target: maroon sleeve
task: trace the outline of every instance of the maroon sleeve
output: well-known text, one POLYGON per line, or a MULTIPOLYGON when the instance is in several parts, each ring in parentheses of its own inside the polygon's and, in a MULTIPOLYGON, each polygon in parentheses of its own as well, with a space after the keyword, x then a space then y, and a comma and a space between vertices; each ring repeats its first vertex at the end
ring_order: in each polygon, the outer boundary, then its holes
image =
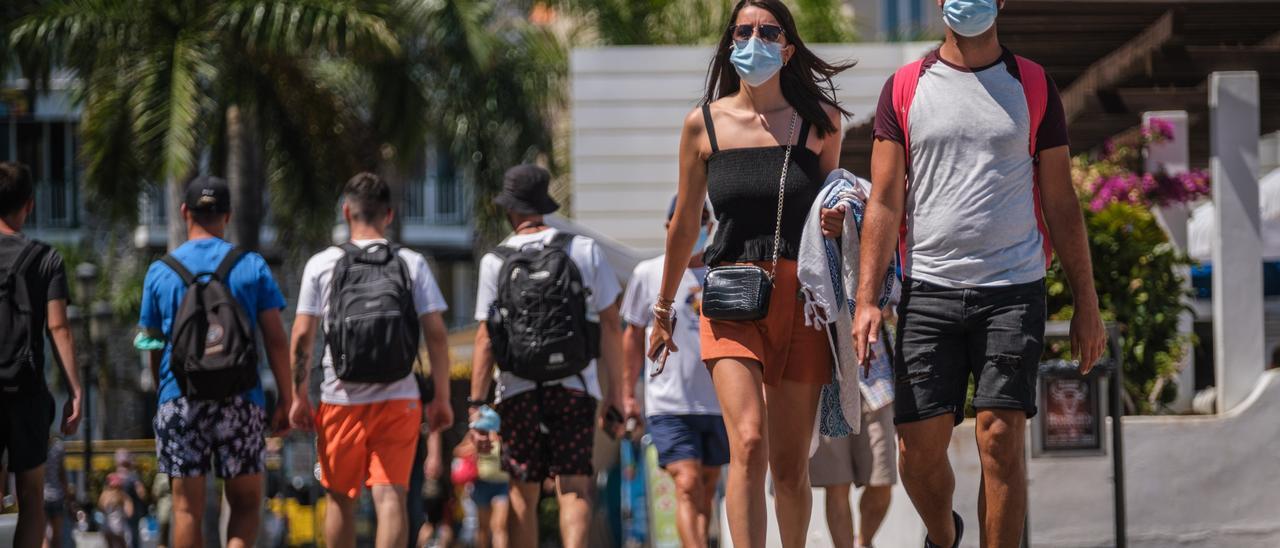
POLYGON ((894 76, 891 75, 885 83, 877 105, 874 126, 874 138, 878 140, 890 140, 905 145, 905 138, 893 105, 894 76))
POLYGON ((1036 133, 1036 153, 1060 146, 1069 145, 1068 129, 1064 110, 1058 89, 1052 78, 1046 72, 1047 88, 1046 112, 1036 133))

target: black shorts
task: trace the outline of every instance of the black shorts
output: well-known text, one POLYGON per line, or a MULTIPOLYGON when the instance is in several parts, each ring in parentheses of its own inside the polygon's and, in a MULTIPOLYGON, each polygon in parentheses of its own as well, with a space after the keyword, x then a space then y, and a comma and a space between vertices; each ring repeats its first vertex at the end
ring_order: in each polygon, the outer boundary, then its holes
POLYGON ((502 468, 517 482, 540 482, 548 478, 559 476, 593 475, 592 458, 597 400, 584 392, 557 386, 548 386, 538 390, 526 392, 503 400, 496 408, 501 418, 502 468))
POLYGON ((7 455, 8 471, 14 473, 21 473, 35 468, 45 463, 49 447, 50 430, 55 416, 55 405, 54 398, 44 386, 12 393, 0 393, 0 455, 7 455))
POLYGON ((1030 418, 1037 412, 1035 382, 1044 344, 1046 305, 1044 280, 1011 286, 982 288, 948 288, 917 280, 906 280, 898 310, 897 361, 895 365, 895 423, 910 423, 949 413, 954 415, 956 424, 962 422, 969 379, 973 377, 975 386, 973 404, 976 409, 1020 409, 1030 418))

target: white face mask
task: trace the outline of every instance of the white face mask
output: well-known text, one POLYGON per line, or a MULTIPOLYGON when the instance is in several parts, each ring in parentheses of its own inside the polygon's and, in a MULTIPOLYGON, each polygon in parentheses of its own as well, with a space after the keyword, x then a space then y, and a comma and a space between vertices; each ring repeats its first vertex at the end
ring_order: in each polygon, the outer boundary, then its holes
POLYGON ((947 0, 943 7, 943 15, 944 23, 958 35, 966 37, 975 37, 984 33, 994 25, 998 11, 996 0, 947 0))
POLYGON ((768 81, 781 70, 783 65, 782 50, 782 44, 775 42, 765 42, 757 37, 753 37, 747 41, 737 41, 733 46, 733 50, 730 55, 730 60, 743 82, 752 87, 757 87, 768 81))
POLYGON ((692 253, 695 256, 703 252, 708 242, 710 234, 710 229, 708 225, 701 225, 698 237, 695 243, 692 253))

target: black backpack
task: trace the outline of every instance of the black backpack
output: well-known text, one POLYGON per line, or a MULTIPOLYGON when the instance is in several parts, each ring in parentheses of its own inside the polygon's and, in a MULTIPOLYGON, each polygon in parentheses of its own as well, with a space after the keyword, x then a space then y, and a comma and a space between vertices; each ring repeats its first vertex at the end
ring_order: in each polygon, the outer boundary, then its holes
POLYGON ((345 381, 368 383, 387 383, 403 379, 411 373, 418 354, 421 330, 414 302, 408 266, 399 256, 397 246, 379 243, 362 248, 350 243, 339 246, 345 253, 334 267, 325 335, 336 376, 345 381))
POLYGON ((252 330, 245 310, 232 294, 228 285, 230 271, 247 252, 237 247, 230 250, 213 273, 192 274, 174 255, 165 255, 160 261, 178 274, 187 289, 174 318, 170 338, 172 347, 169 365, 184 396, 194 400, 219 400, 235 396, 253 388, 258 382, 258 354, 255 334, 252 330))
POLYGON ((43 247, 35 241, 27 240, 12 264, 0 268, 0 335, 0 378, 0 387, 7 392, 17 390, 27 379, 34 378, 33 336, 38 336, 32 329, 32 307, 25 274, 43 247))
POLYGON ((545 246, 528 245, 520 248, 501 246, 493 251, 504 262, 499 272, 496 298, 490 309, 486 325, 495 359, 500 369, 525 379, 541 383, 580 374, 598 355, 599 325, 587 320, 587 301, 591 291, 584 285, 581 273, 567 251, 574 235, 560 232, 545 246))

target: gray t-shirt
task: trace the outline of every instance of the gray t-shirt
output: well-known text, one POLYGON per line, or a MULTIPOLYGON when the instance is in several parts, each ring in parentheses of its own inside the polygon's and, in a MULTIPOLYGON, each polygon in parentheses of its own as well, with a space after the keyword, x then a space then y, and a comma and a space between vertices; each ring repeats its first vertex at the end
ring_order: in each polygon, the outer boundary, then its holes
MULTIPOLYGON (((1006 50, 1004 56, 993 65, 973 69, 949 65, 934 52, 927 56, 909 113, 909 187, 905 201, 907 231, 905 235, 904 276, 948 287, 990 287, 1032 282, 1045 277, 1044 238, 1037 219, 1034 189, 1035 160, 1030 153, 1030 116, 1014 56, 1006 50)), ((1036 152, 1068 144, 1065 117, 1055 84, 1049 80, 1047 110, 1037 133, 1036 152)), ((903 134, 892 105, 893 77, 884 86, 875 122, 875 137, 904 143, 903 134)))

